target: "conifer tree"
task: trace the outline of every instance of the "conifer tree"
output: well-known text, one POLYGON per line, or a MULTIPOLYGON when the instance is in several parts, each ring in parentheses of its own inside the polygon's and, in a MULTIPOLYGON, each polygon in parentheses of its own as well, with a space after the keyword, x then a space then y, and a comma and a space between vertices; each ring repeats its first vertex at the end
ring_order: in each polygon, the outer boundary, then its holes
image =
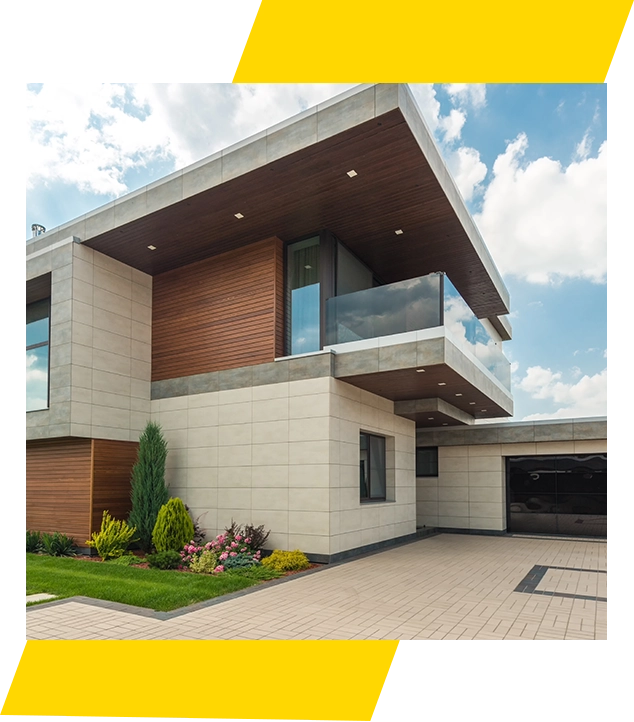
POLYGON ((131 487, 131 498, 132 506, 129 518, 129 525, 135 527, 141 548, 147 552, 151 551, 152 545, 152 534, 160 508, 169 500, 169 493, 165 483, 165 464, 167 453, 167 443, 162 434, 161 427, 153 422, 148 422, 145 429, 140 438, 137 460, 132 470, 131 487))

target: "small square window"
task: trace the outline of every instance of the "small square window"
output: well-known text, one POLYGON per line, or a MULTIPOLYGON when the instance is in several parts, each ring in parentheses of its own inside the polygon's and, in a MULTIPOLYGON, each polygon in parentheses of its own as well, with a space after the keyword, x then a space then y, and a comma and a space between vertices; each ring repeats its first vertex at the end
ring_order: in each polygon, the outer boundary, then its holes
POLYGON ((416 477, 438 477, 438 447, 416 447, 416 477))
POLYGON ((386 500, 386 441, 384 437, 376 436, 361 432, 360 437, 360 501, 386 500))

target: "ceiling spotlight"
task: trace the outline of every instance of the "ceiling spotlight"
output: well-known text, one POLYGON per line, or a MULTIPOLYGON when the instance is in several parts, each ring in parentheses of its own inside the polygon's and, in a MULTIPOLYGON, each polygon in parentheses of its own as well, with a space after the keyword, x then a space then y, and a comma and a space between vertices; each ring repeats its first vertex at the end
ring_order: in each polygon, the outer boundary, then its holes
POLYGON ((446 382, 438 382, 438 385, 441 386, 445 386, 446 384, 446 382))
POLYGON ((403 230, 401 229, 397 229, 396 231, 395 229, 395 234, 397 235, 401 235, 403 234, 403 230))
POLYGON ((242 213, 237 213, 235 214, 234 214, 237 219, 241 219, 245 217, 244 216, 242 213))
POLYGON ((445 422, 441 425, 446 426, 449 424, 446 422, 445 422))
POLYGON ((152 251, 156 250, 156 246, 152 245, 148 245, 147 248, 152 251))
POLYGON ((354 177, 358 175, 356 171, 355 170, 351 170, 347 172, 347 174, 350 178, 354 177))
POLYGON ((434 417, 428 417, 428 420, 434 420, 434 417))
POLYGON ((416 369, 417 374, 418 373, 422 373, 425 372, 425 369, 423 368, 418 368, 420 369, 416 369))
POLYGON ((482 414, 483 413, 486 413, 487 411, 487 409, 481 409, 482 414))
POLYGON ((476 405, 476 402, 469 402, 470 405, 476 405))
POLYGON ((304 267, 305 269, 310 270, 312 269, 312 266, 308 264, 307 263, 304 267))
POLYGON ((460 393, 456 393, 455 395, 456 397, 460 397, 464 394, 460 393))

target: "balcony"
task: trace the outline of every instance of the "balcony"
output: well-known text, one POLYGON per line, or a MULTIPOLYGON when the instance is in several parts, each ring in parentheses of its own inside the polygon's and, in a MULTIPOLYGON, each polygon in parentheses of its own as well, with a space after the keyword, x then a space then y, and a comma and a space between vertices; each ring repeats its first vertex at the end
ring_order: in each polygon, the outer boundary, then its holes
POLYGON ((506 390, 510 390, 510 364, 502 352, 502 343, 493 339, 482 323, 473 313, 446 275, 441 272, 328 299, 326 303, 326 345, 331 346, 442 327, 451 341, 467 355, 473 357, 502 384, 506 390))

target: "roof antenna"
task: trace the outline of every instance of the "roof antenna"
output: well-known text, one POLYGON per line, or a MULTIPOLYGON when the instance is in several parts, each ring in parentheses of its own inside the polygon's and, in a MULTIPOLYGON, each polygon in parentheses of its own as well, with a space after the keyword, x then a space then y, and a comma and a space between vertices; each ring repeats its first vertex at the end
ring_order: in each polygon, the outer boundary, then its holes
POLYGON ((39 224, 32 224, 31 228, 32 232, 32 237, 34 238, 38 236, 42 235, 46 232, 46 228, 43 226, 39 224))

